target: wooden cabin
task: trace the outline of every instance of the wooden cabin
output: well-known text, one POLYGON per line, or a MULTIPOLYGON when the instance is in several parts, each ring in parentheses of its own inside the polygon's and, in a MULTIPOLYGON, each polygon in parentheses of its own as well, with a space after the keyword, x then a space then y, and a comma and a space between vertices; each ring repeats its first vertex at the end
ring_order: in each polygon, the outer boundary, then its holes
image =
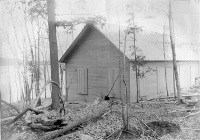
MULTIPOLYGON (((134 59, 132 59, 128 54, 124 55, 123 50, 118 48, 119 44, 118 40, 112 38, 112 36, 109 37, 110 34, 108 29, 104 32, 95 26, 91 24, 86 24, 80 33, 73 42, 61 58, 60 61, 61 63, 65 63, 65 74, 66 92, 68 92, 69 100, 91 100, 97 97, 103 98, 105 96, 110 92, 109 97, 115 97, 120 98, 120 93, 124 96, 125 86, 127 89, 128 97, 131 101, 136 102, 136 87, 135 72, 132 67, 134 63, 134 59), (124 85, 123 78, 124 74, 125 80, 126 86, 124 85), (123 63, 125 59, 125 70, 123 63)), ((165 61, 163 58, 163 54, 162 49, 158 49, 152 45, 152 47, 149 45, 152 40, 151 37, 149 40, 143 41, 139 44, 145 43, 147 44, 142 45, 144 54, 147 58, 147 64, 139 70, 144 71, 147 67, 151 67, 153 70, 145 75, 145 77, 139 79, 139 86, 140 96, 148 99, 166 95, 166 91, 172 96, 174 93, 174 80, 172 64, 172 58, 170 55, 165 61), (166 69, 167 79, 165 79, 165 67, 166 69), (168 89, 166 90, 166 81, 167 83, 168 89)), ((197 57, 189 59, 188 60, 184 54, 183 58, 185 59, 177 59, 181 88, 186 89, 193 85, 195 81, 195 77, 199 77, 199 61, 197 57)), ((182 56, 183 54, 177 54, 177 56, 182 56)), ((190 56, 194 56, 193 52, 190 56)), ((115 37, 119 37, 116 34, 115 37)))
MULTIPOLYGON (((68 92, 69 99, 80 99, 78 98, 89 100, 98 97, 105 97, 108 93, 111 98, 113 96, 119 98, 120 96, 120 92, 123 92, 124 86, 122 83, 123 66, 124 56, 122 52, 100 31, 96 27, 91 24, 87 24, 68 49, 62 57, 61 56, 60 62, 65 63, 65 67, 66 85, 68 92)), ((126 67, 125 70, 125 80, 127 88, 128 95, 130 95, 130 78, 129 59, 125 56, 126 67)))

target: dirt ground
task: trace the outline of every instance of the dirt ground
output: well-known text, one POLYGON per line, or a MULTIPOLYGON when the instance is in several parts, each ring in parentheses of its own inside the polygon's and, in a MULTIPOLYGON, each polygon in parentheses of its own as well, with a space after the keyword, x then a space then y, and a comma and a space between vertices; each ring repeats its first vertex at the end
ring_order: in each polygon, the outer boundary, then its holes
MULTIPOLYGON (((168 121, 180 125, 181 132, 174 136, 169 134, 158 138, 161 140, 196 140, 200 139, 200 110, 196 109, 194 111, 193 107, 189 107, 185 104, 181 105, 176 105, 174 101, 168 101, 163 100, 161 101, 145 101, 138 103, 130 103, 128 108, 129 112, 129 132, 120 132, 112 137, 108 137, 113 133, 121 129, 122 125, 122 120, 121 113, 122 107, 121 102, 117 101, 111 106, 111 110, 100 118, 95 122, 91 122, 86 125, 81 126, 69 133, 69 132, 55 140, 81 140, 81 135, 90 136, 93 140, 116 139, 122 139, 120 140, 131 139, 141 140, 156 139, 149 136, 141 135, 141 137, 137 137, 137 135, 132 128, 142 129, 141 121, 145 123, 156 121, 168 121)), ((42 136, 45 133, 41 131, 34 131, 29 128, 24 121, 24 117, 16 122, 17 127, 10 129, 2 125, 1 132, 1 136, 2 140, 35 140, 42 136)), ((91 103, 77 101, 70 104, 67 111, 69 113, 64 117, 71 117, 74 121, 74 119, 78 119, 89 112, 89 110, 84 110, 84 108, 87 108, 91 103)), ((6 105, 2 105, 1 114, 1 119, 16 115, 17 115, 15 111, 6 105)), ((16 104, 21 110, 26 106, 21 103, 16 104)), ((43 104, 47 104, 51 101, 49 99, 42 100, 43 104)))

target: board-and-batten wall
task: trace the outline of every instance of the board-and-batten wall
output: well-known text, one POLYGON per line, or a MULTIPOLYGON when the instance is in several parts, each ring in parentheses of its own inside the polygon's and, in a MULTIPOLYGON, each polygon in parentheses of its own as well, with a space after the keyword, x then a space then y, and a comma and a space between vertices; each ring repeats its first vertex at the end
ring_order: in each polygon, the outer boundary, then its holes
MULTIPOLYGON (((70 101, 71 100, 82 99, 92 99, 98 96, 98 97, 105 96, 109 91, 109 89, 113 86, 111 86, 115 79, 118 75, 119 71, 119 53, 121 58, 120 61, 121 67, 123 63, 123 54, 119 52, 115 46, 103 35, 96 30, 94 29, 88 33, 83 40, 79 42, 79 46, 77 46, 73 53, 67 60, 65 63, 67 65, 65 66, 66 72, 66 78, 67 88, 70 84, 71 85, 68 92, 70 101), (87 69, 88 87, 88 95, 78 94, 79 87, 78 86, 79 78, 78 74, 80 70, 81 69, 87 69)), ((125 79, 127 86, 128 92, 130 92, 129 81, 130 83, 129 70, 129 64, 128 59, 126 65, 125 79)), ((118 92, 117 95, 119 97, 120 90, 119 86, 114 86, 112 92, 110 93, 118 92)), ((121 92, 123 91, 124 87, 121 83, 121 92)), ((119 85, 120 81, 116 81, 116 85, 119 85)), ((123 76, 119 77, 122 82, 122 77, 123 76)))
MULTIPOLYGON (((166 90, 165 75, 165 63, 163 62, 148 62, 145 67, 150 67, 154 70, 146 74, 144 78, 140 79, 140 94, 141 96, 145 96, 149 99, 151 98, 155 98, 161 96, 166 96, 167 94, 166 90)), ((180 79, 180 84, 182 92, 186 92, 187 90, 190 86, 195 84, 195 77, 198 77, 199 73, 199 63, 197 62, 185 62, 181 61, 183 62, 177 62, 179 75, 180 79)), ((166 68, 167 74, 167 82, 169 94, 173 95, 174 91, 174 86, 173 73, 172 62, 166 62, 167 66, 166 68)), ((131 101, 135 101, 136 97, 136 90, 135 73, 132 69, 132 65, 130 65, 130 87, 131 87, 130 91, 131 101)))

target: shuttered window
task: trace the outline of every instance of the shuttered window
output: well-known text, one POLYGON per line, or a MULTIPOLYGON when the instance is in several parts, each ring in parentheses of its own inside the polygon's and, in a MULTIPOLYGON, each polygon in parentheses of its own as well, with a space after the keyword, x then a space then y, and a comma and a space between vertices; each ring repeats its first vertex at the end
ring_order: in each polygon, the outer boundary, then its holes
POLYGON ((111 96, 119 97, 120 93, 120 77, 119 72, 120 72, 118 68, 111 68, 109 69, 108 70, 108 90, 109 88, 108 92, 109 91, 111 90, 110 95, 111 96), (113 85, 114 83, 114 87, 113 85))
POLYGON ((77 83, 78 87, 78 93, 81 94, 88 94, 88 69, 86 68, 81 68, 77 70, 78 74, 78 85, 77 83))

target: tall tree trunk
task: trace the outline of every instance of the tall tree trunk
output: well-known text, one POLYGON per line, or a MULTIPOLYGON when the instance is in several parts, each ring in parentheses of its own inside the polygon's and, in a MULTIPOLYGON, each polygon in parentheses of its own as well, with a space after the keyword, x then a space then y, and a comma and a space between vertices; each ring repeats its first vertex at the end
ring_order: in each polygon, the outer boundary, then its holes
MULTIPOLYGON (((127 99, 126 90, 126 86, 125 84, 124 86, 124 93, 121 99, 122 101, 122 113, 123 127, 124 129, 128 129, 128 119, 126 121, 125 116, 125 109, 124 111, 125 104, 126 106, 126 117, 128 118, 128 111, 127 113, 128 107, 127 99), (126 101, 126 104, 124 102, 126 101), (123 98, 126 97, 125 99, 123 98)), ((122 55, 124 55, 123 70, 123 79, 124 85, 125 83, 125 76, 126 64, 126 60, 125 62, 126 58, 125 59, 126 44, 127 34, 128 34, 126 30, 125 37, 124 50, 124 54, 122 55)))
POLYGON ((173 85, 174 95, 175 99, 177 97, 176 90, 176 84, 175 80, 176 82, 175 78, 174 69, 173 70, 173 85))
POLYGON ((17 32, 16 28, 17 30, 16 26, 13 16, 12 10, 9 10, 9 14, 10 14, 13 27, 14 31, 14 36, 17 44, 16 47, 11 47, 10 41, 9 44, 10 48, 14 56, 17 61, 17 71, 20 87, 20 91, 21 89, 20 94, 20 100, 24 100, 25 99, 24 95, 24 91, 25 91, 22 85, 23 85, 22 82, 21 75, 20 75, 21 73, 20 68, 21 64, 18 60, 18 56, 17 49, 17 47, 22 55, 23 53, 23 52, 21 48, 20 44, 18 40, 17 32))
POLYGON ((9 87, 10 99, 10 104, 12 101, 12 93, 10 81, 10 75, 9 77, 9 87))
MULTIPOLYGON (((122 98, 121 85, 121 69, 120 71, 121 67, 121 56, 120 58, 121 54, 119 52, 119 71, 120 69, 119 73, 120 85, 119 83, 120 96, 121 100, 122 98)), ((119 45, 119 51, 121 51, 121 44, 120 46, 121 40, 121 35, 120 26, 120 22, 118 13, 118 9, 116 8, 118 20, 119 28, 119 29, 118 33, 119 31, 119 37, 118 35, 119 39, 119 43, 118 41, 119 45)))
MULTIPOLYGON (((55 0, 48 0, 47 3, 47 11, 48 17, 49 35, 50 52, 51 70, 51 80, 54 81, 59 84, 59 75, 58 58, 58 51, 57 44, 56 33, 55 16, 55 0)), ((52 87, 51 97, 52 99, 52 108, 56 110, 59 108, 59 97, 57 93, 61 92, 59 91, 60 89, 53 84, 52 87)))
MULTIPOLYGON (((38 22, 38 44, 37 47, 38 45, 37 52, 38 50, 37 56, 38 54, 38 60, 36 61, 38 61, 37 65, 38 63, 37 68, 37 77, 36 80, 37 78, 36 83, 36 87, 37 93, 36 97, 40 92, 40 86, 39 88, 40 84, 39 85, 40 81, 40 27, 39 26, 40 26, 38 22)), ((40 106, 41 104, 41 99, 40 97, 37 105, 40 106)))
MULTIPOLYGON (((24 12, 24 17, 25 27, 26 35, 28 39, 28 44, 29 42, 28 46, 30 47, 31 60, 33 64, 34 62, 34 55, 33 48, 32 47, 34 46, 32 46, 30 34, 28 30, 27 21, 27 11, 25 8, 23 12, 24 12)), ((30 86, 29 88, 29 84, 27 80, 27 84, 28 92, 27 90, 28 94, 27 92, 28 98, 27 98, 31 104, 31 93, 32 95, 32 100, 33 98, 33 84, 34 80, 33 71, 31 74, 31 81, 30 86)), ((26 50, 27 52, 27 47, 26 50)), ((28 80, 27 77, 26 79, 28 80)))
POLYGON ((15 81, 16 89, 17 99, 17 103, 19 101, 19 97, 18 84, 16 83, 18 83, 16 79, 17 79, 16 72, 15 73, 15 81))
MULTIPOLYGON (((48 81, 51 81, 50 76, 49 68, 48 65, 51 66, 49 65, 51 64, 47 64, 46 66, 46 70, 47 74, 46 72, 48 81)), ((52 91, 52 86, 50 86, 50 89, 49 87, 50 90, 50 94, 52 91)))
MULTIPOLYGON (((34 46, 35 56, 35 81, 36 79, 35 84, 35 97, 36 95, 36 98, 39 93, 39 89, 38 84, 39 86, 38 81, 38 69, 37 65, 38 67, 37 60, 37 46, 36 39, 34 34, 33 32, 33 36, 35 47, 34 46)), ((34 29, 33 22, 32 24, 32 29, 34 29)))
MULTIPOLYGON (((0 101, 0 120, 1 119, 1 115, 2 113, 1 110, 2 111, 1 107, 2 109, 2 106, 0 101)), ((1 92, 0 90, 0 100, 1 102, 1 92)))
MULTIPOLYGON (((43 41, 42 46, 44 46, 43 49, 43 67, 44 79, 44 83, 48 82, 47 81, 47 66, 48 68, 47 64, 48 66, 47 57, 47 53, 46 46, 44 42, 44 41, 43 39, 42 43, 43 41)), ((45 99, 47 96, 47 90, 46 87, 44 93, 45 91, 45 99)), ((46 24, 45 23, 45 25, 46 25, 46 24)))
MULTIPOLYGON (((33 90, 33 85, 34 79, 33 78, 33 74, 31 74, 31 83, 29 84, 31 84, 28 91, 29 93, 28 92, 29 96, 30 102, 31 104, 31 94, 33 90)), ((33 100, 33 97, 32 98, 33 100)))
POLYGON ((61 96, 63 92, 63 72, 62 65, 60 65, 60 76, 61 80, 59 81, 61 81, 60 85, 61 89, 60 88, 61 92, 61 96))
MULTIPOLYGON (((47 82, 46 77, 46 62, 43 63, 45 63, 44 66, 44 78, 45 84, 47 82)), ((45 90, 45 99, 47 95, 46 94, 46 87, 45 90)), ((44 59, 44 61, 45 61, 45 60, 44 59)))
POLYGON ((165 46, 165 26, 163 26, 163 37, 162 35, 163 39, 163 52, 164 56, 165 68, 165 84, 167 95, 168 97, 169 95, 168 89, 167 76, 167 68, 166 59, 165 46))
POLYGON ((174 29, 172 23, 172 13, 171 4, 171 0, 169 0, 169 20, 170 36, 171 46, 172 50, 173 60, 173 67, 175 78, 176 85, 177 91, 178 103, 181 103, 182 99, 181 101, 181 96, 180 83, 178 73, 176 59, 175 44, 174 29))
POLYGON ((12 93, 10 81, 10 77, 9 64, 9 60, 8 62, 8 80, 9 92, 10 98, 10 102, 11 104, 12 97, 12 93))
POLYGON ((137 94, 136 92, 137 96, 137 103, 139 103, 139 82, 138 73, 137 60, 137 55, 136 44, 135 31, 134 32, 134 50, 135 54, 134 55, 135 59, 135 63, 136 77, 136 86, 137 94))
POLYGON ((20 87, 20 101, 23 100, 24 100, 24 93, 22 83, 21 75, 20 74, 20 69, 19 71, 20 67, 18 64, 17 68, 18 80, 20 87))

